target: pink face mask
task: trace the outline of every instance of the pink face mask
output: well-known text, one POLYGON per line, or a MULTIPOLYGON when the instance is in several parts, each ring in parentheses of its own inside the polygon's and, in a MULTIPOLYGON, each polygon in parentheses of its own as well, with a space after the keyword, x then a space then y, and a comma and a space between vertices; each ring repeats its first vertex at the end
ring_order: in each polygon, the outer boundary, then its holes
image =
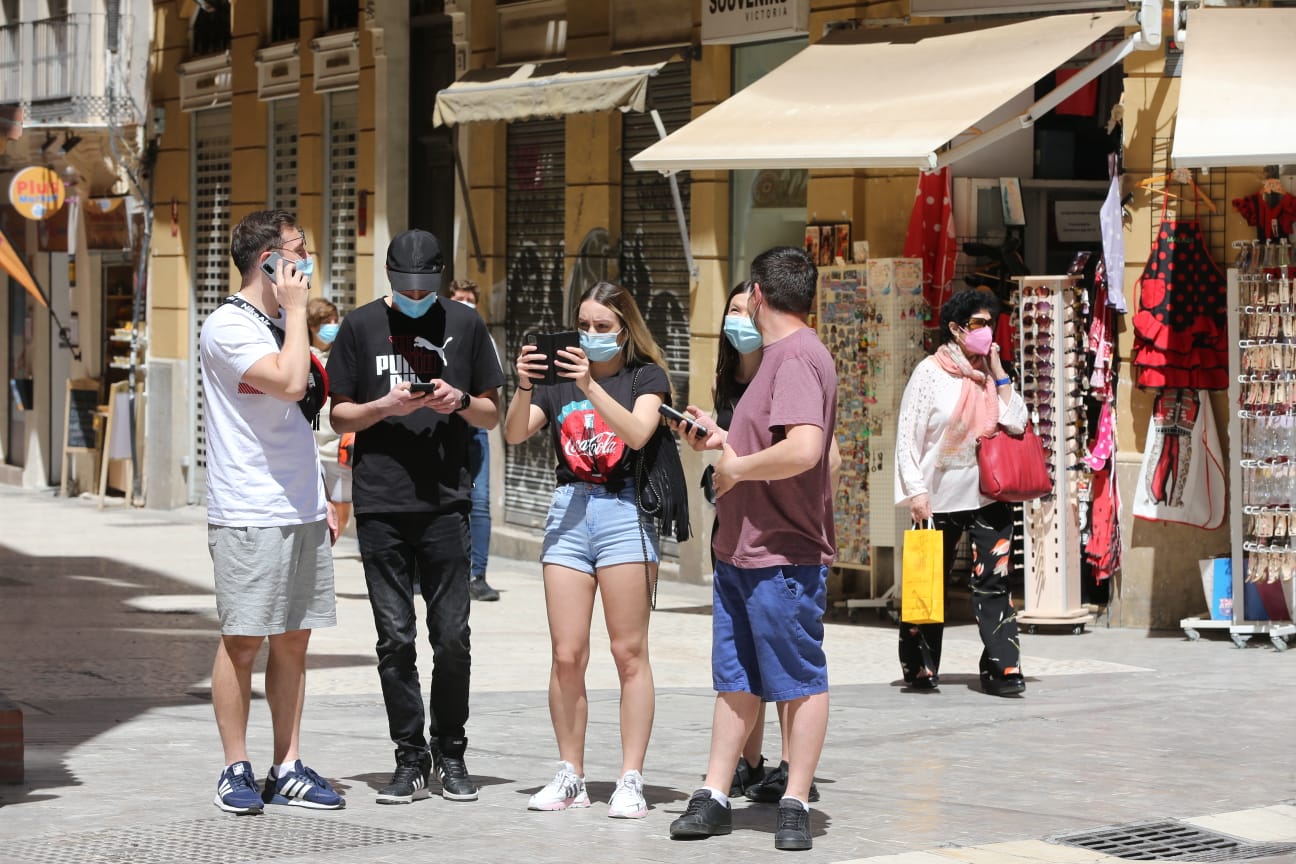
POLYGON ((994 337, 991 327, 982 327, 967 332, 963 343, 966 350, 976 355, 983 356, 989 354, 994 337))

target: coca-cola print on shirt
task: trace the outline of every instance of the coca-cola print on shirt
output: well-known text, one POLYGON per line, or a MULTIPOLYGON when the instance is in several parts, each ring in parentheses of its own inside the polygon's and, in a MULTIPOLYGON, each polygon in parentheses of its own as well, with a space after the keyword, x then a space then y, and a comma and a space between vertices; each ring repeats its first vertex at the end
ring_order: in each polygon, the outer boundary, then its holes
POLYGON ((563 458, 574 475, 583 482, 604 482, 624 457, 628 449, 623 441, 607 425, 588 400, 563 405, 558 415, 559 443, 563 458))
MULTIPOLYGON (((563 381, 556 385, 534 385, 533 403, 543 411, 548 422, 551 439, 557 457, 556 480, 558 484, 581 482, 618 484, 630 478, 632 466, 632 452, 624 440, 611 430, 586 397, 571 381, 563 381)), ((664 370, 652 363, 640 367, 625 367, 598 382, 599 386, 618 403, 629 410, 633 409, 634 376, 636 368, 640 369, 638 395, 657 394, 665 400, 670 396, 669 383, 664 370)))

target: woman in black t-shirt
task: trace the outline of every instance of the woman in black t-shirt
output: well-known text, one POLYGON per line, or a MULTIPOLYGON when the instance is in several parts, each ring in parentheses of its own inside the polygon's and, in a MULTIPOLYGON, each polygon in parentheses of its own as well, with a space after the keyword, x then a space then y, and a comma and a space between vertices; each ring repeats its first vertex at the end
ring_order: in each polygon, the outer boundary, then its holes
POLYGON ((546 523, 542 560, 552 655, 549 702, 561 762, 553 780, 529 799, 530 810, 555 810, 590 806, 582 767, 589 706, 585 684, 593 603, 599 590, 621 688, 622 774, 609 803, 609 817, 639 818, 647 814, 641 771, 652 726, 655 698, 647 641, 651 590, 657 574, 658 540, 655 524, 639 512, 634 485, 633 454, 648 442, 660 421, 658 409, 671 395, 661 350, 654 341, 631 294, 619 286, 600 281, 581 296, 578 308, 580 348, 559 351, 550 359, 524 344, 516 360, 518 381, 505 418, 504 435, 507 444, 520 444, 548 424, 557 457, 557 486, 546 523), (561 380, 551 387, 537 383, 551 361, 561 380))

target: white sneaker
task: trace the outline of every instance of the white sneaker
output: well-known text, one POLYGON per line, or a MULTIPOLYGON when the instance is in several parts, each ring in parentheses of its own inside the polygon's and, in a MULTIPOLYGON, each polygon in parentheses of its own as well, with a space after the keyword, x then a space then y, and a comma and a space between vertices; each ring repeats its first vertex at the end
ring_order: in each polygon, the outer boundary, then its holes
POLYGON ((619 781, 610 799, 608 816, 612 818, 643 818, 648 813, 648 807, 643 793, 644 783, 640 772, 632 770, 627 772, 619 781))
POLYGON ((590 800, 586 790, 584 777, 578 776, 570 763, 562 761, 554 778, 542 789, 530 797, 527 809, 542 811, 556 811, 571 808, 586 808, 590 806, 590 800))

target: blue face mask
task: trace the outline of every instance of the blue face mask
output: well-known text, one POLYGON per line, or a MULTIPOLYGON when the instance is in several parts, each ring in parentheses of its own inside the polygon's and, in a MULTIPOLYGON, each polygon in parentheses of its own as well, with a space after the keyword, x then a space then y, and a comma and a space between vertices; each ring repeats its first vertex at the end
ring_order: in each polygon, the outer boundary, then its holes
POLYGON ((299 274, 308 278, 313 275, 315 262, 312 257, 308 257, 299 261, 293 262, 293 266, 299 274))
POLYGON ((328 323, 320 326, 317 335, 320 341, 326 344, 332 344, 335 340, 340 328, 340 324, 336 323, 328 323))
POLYGON ((614 333, 596 334, 580 331, 580 346, 591 362, 603 362, 613 359, 620 350, 618 339, 620 331, 614 333))
POLYGON ((762 347, 762 336, 750 319, 746 316, 727 315, 724 319, 723 332, 732 346, 741 354, 748 354, 762 347))
POLYGON ((392 295, 393 303, 400 312, 411 318, 419 318, 426 314, 433 306, 437 298, 437 294, 429 294, 421 300, 414 300, 397 291, 393 291, 392 295))

